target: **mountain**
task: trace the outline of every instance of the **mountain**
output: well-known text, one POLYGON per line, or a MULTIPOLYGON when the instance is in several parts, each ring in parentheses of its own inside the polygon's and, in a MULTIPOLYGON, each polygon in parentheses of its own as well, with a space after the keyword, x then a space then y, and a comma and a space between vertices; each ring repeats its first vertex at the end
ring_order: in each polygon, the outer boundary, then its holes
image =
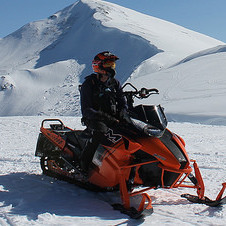
POLYGON ((148 103, 152 102, 156 104, 160 102, 165 108, 166 113, 167 111, 168 120, 173 121, 183 121, 208 124, 221 125, 226 125, 226 114, 224 109, 226 109, 225 94, 226 83, 225 74, 226 67, 225 62, 226 58, 225 45, 222 45, 193 54, 184 59, 176 65, 167 69, 151 74, 147 74, 140 69, 139 73, 134 73, 128 81, 134 84, 138 84, 138 87, 147 87, 147 81, 150 81, 151 86, 158 87, 160 91, 160 95, 151 99, 142 101, 144 103, 148 103))
MULTIPOLYGON (((0 81, 3 85, 5 80, 11 81, 12 86, 0 91, 0 116, 27 115, 80 115, 80 110, 78 84, 83 81, 85 76, 92 72, 91 61, 97 53, 106 50, 110 50, 120 57, 117 66, 117 77, 123 84, 127 81, 133 81, 134 85, 144 84, 150 87, 154 86, 160 90, 160 102, 169 105, 168 115, 175 115, 178 109, 181 116, 188 113, 178 106, 170 105, 171 100, 176 98, 169 98, 169 93, 173 92, 175 96, 180 96, 181 102, 189 97, 183 97, 183 88, 177 84, 181 77, 186 77, 192 84, 184 83, 189 87, 195 83, 194 72, 200 80, 205 80, 205 66, 205 60, 198 65, 190 66, 186 65, 200 59, 204 50, 206 58, 219 54, 224 55, 224 43, 209 37, 157 18, 152 17, 114 4, 99 0, 81 0, 73 4, 43 20, 29 23, 13 33, 0 40, 0 77, 0 81), (202 74, 198 74, 198 67, 203 68, 202 74), (188 67, 187 72, 182 69, 188 67), (182 75, 178 70, 183 71, 182 75), (155 82, 159 78, 159 82, 155 82)), ((197 104, 192 105, 188 104, 191 114, 200 114, 199 109, 192 110, 197 104)), ((214 60, 216 64, 212 67, 222 69, 219 73, 223 72, 224 66, 214 60)), ((204 95, 209 95, 218 101, 217 97, 208 90, 204 95)), ((194 95, 189 99, 198 98, 200 95, 194 95)), ((225 79, 219 75, 220 81, 225 79)), ((186 105, 178 102, 181 106, 186 105)), ((212 73, 217 73, 213 69, 212 73)))

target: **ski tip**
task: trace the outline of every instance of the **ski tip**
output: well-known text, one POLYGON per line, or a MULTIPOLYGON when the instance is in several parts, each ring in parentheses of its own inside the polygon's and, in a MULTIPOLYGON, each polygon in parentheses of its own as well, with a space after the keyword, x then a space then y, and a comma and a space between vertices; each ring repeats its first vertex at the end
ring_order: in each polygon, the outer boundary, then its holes
POLYGON ((188 194, 182 194, 181 197, 185 198, 189 201, 193 203, 205 204, 206 205, 212 207, 218 207, 224 204, 226 204, 226 197, 223 198, 219 200, 212 200, 207 197, 203 197, 203 199, 201 199, 197 196, 188 194))

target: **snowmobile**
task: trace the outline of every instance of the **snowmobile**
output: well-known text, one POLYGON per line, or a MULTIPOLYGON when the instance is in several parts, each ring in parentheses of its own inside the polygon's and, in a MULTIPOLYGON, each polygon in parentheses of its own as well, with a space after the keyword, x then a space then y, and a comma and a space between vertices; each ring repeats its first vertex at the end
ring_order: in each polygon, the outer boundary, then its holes
POLYGON ((143 88, 139 90, 130 83, 126 83, 122 88, 123 92, 128 104, 128 116, 124 121, 108 130, 98 147, 93 158, 88 175, 84 175, 79 164, 79 157, 86 143, 91 138, 90 131, 84 130, 74 130, 64 125, 60 119, 46 119, 42 121, 35 155, 39 157, 43 174, 70 182, 91 190, 98 191, 119 191, 120 195, 121 203, 112 204, 113 208, 122 212, 133 218, 140 218, 153 212, 152 200, 146 192, 151 189, 165 188, 167 189, 184 187, 196 189, 198 195, 183 194, 182 196, 192 202, 205 204, 209 206, 219 206, 226 203, 226 196, 222 197, 226 187, 226 183, 222 184, 222 188, 215 200, 211 200, 204 195, 205 187, 199 168, 195 160, 190 160, 185 149, 185 141, 178 135, 167 129, 167 119, 164 113, 164 108, 160 105, 141 105, 134 106, 134 98, 142 99, 147 98, 151 95, 159 93, 157 89, 151 89, 143 88), (139 204, 135 207, 130 205, 132 197, 139 197, 139 204))

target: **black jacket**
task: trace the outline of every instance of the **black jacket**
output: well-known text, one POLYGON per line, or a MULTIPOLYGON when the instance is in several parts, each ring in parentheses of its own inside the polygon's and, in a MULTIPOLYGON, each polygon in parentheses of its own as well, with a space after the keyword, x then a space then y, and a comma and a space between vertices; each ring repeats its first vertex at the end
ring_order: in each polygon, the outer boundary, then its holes
POLYGON ((125 99, 123 96, 121 86, 118 80, 114 78, 104 83, 99 80, 95 74, 91 74, 85 78, 85 80, 81 87, 80 91, 81 97, 81 108, 83 119, 104 121, 110 119, 110 117, 119 119, 120 115, 120 112, 124 111, 127 107, 125 99))

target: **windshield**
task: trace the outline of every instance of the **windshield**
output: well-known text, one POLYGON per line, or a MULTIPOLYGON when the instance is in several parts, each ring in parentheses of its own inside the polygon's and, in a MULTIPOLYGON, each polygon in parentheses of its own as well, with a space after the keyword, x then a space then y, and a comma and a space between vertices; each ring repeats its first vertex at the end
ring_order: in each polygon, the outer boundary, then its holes
POLYGON ((167 120, 162 108, 160 105, 150 105, 152 106, 146 105, 138 105, 132 110, 133 114, 134 119, 135 118, 151 125, 162 130, 163 130, 166 128, 167 124, 167 120))

